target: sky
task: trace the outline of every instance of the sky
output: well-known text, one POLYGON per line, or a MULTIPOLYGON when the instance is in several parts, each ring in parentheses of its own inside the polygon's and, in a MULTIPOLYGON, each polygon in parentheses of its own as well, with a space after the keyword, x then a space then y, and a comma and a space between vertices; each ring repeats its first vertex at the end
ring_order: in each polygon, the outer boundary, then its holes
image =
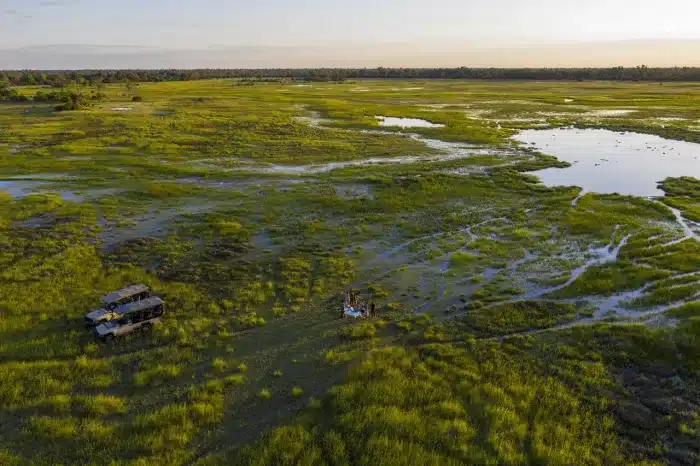
MULTIPOLYGON (((700 40, 700 0, 686 0, 478 0, 264 0, 0 0, 0 67, 8 66, 8 62, 22 63, 27 48, 36 53, 44 46, 44 59, 57 59, 62 54, 86 58, 91 52, 97 59, 101 52, 125 54, 171 57, 177 52, 206 49, 211 52, 263 50, 269 60, 285 61, 289 47, 301 54, 315 55, 317 61, 332 65, 334 54, 343 63, 377 49, 384 50, 387 58, 421 46, 428 59, 432 53, 449 60, 455 57, 439 53, 443 46, 451 47, 456 55, 468 50, 515 49, 528 45, 540 51, 539 61, 546 65, 548 45, 580 47, 580 43, 598 44, 601 49, 611 42, 632 41, 684 41, 683 47, 700 40), (454 49, 455 44, 463 44, 463 49, 454 49)), ((690 50, 670 59, 689 61, 697 54, 700 61, 700 50, 691 46, 690 50)), ((656 52, 651 61, 663 58, 671 48, 656 52)), ((229 60, 245 61, 233 53, 229 60)), ((502 56, 516 57, 514 52, 502 56)))

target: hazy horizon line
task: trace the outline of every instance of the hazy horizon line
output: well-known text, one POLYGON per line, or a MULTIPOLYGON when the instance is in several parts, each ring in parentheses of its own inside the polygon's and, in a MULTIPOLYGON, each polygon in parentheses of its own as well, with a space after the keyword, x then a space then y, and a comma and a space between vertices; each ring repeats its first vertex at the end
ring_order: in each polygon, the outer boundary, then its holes
POLYGON ((700 39, 629 39, 618 41, 582 41, 534 43, 530 42, 476 41, 416 41, 304 45, 289 44, 276 46, 254 45, 210 46, 203 48, 167 48, 133 45, 57 44, 7 49, 0 49, 0 69, 153 69, 174 68, 181 69, 216 68, 220 69, 305 68, 375 68, 380 66, 394 68, 454 68, 458 67, 483 68, 604 68, 615 66, 686 67, 700 66, 700 39))
POLYGON ((595 40, 562 40, 508 39, 504 40, 474 39, 451 40, 439 39, 380 41, 354 41, 314 43, 306 43, 268 44, 263 43, 239 44, 210 44, 197 47, 173 47, 124 43, 89 44, 85 43, 58 43, 36 44, 12 47, 0 47, 0 51, 70 47, 93 48, 122 48, 158 51, 191 51, 221 49, 256 48, 315 48, 338 47, 392 46, 403 45, 454 45, 467 44, 516 47, 584 45, 648 43, 700 43, 700 38, 664 38, 647 37, 639 38, 612 40, 607 39, 595 40))

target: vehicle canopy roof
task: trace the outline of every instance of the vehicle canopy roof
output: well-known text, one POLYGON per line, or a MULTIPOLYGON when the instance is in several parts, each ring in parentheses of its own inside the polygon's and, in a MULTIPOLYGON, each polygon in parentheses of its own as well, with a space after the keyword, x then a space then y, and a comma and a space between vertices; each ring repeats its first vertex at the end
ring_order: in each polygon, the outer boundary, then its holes
POLYGON ((118 308, 117 313, 122 316, 135 312, 153 308, 159 306, 164 305, 164 302, 158 297, 151 297, 149 298, 124 305, 118 308))
POLYGON ((150 291, 146 285, 140 284, 136 285, 132 285, 125 288, 112 293, 106 295, 101 298, 101 301, 106 304, 113 303, 125 298, 141 293, 150 291))

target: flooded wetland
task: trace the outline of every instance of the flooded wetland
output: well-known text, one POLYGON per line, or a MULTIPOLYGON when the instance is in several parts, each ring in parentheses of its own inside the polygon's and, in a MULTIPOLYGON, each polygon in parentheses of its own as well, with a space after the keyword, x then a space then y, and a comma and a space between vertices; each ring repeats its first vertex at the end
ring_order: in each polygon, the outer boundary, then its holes
POLYGON ((625 132, 620 133, 602 129, 584 129, 567 128, 550 130, 526 130, 515 136, 517 140, 538 150, 555 156, 560 160, 570 163, 572 167, 547 169, 533 173, 549 186, 579 186, 586 192, 615 193, 645 197, 661 197, 664 193, 657 185, 666 178, 688 176, 700 179, 700 144, 690 142, 669 140, 653 135, 625 132))
POLYGON ((239 82, 234 80, 140 83, 138 102, 124 98, 120 85, 106 85, 107 100, 88 110, 56 113, 38 102, 0 104, 0 426, 0 464, 92 464, 98 457, 117 464, 391 464, 398 454, 406 464, 696 464, 700 459, 700 183, 700 85, 590 82, 360 81, 351 83, 239 82), (95 297, 132 283, 146 283, 167 303, 169 313, 151 333, 101 345, 81 326, 83 314, 95 306, 95 297), (378 307, 376 318, 341 319, 343 293, 352 288, 378 307))

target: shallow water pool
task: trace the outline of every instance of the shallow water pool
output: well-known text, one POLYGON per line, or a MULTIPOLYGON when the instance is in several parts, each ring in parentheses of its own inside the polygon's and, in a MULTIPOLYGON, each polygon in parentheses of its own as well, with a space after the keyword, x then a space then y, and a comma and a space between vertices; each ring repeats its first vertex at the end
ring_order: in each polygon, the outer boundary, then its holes
POLYGON ((0 182, 0 190, 7 193, 14 198, 22 198, 34 194, 58 194, 64 201, 81 202, 84 198, 70 190, 54 189, 45 188, 49 183, 45 181, 19 180, 5 180, 0 182))
POLYGON ((7 193, 12 197, 18 198, 27 196, 27 195, 31 194, 32 190, 46 183, 41 182, 32 181, 0 181, 0 191, 3 191, 7 193))
POLYGON ((430 122, 426 120, 414 118, 401 118, 393 117, 375 116, 379 121, 380 126, 387 127, 417 128, 441 128, 445 125, 430 122))
POLYGON ((540 151, 572 164, 569 168, 550 168, 534 172, 546 186, 580 186, 585 192, 616 193, 646 197, 663 196, 663 192, 656 185, 668 177, 688 176, 700 178, 700 144, 665 139, 657 136, 635 133, 622 133, 598 129, 568 129, 525 130, 513 138, 540 151))

